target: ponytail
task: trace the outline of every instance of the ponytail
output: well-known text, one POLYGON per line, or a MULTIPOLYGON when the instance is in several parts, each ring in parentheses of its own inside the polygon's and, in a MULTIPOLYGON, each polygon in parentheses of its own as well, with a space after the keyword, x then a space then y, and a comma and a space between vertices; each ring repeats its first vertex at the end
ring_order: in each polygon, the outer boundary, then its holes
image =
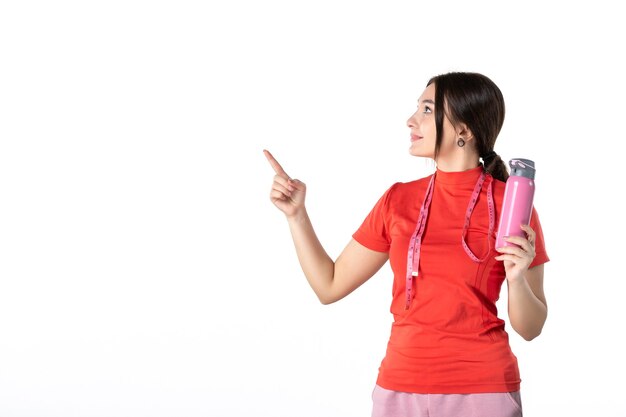
POLYGON ((482 157, 483 161, 484 170, 488 173, 494 178, 504 182, 508 179, 509 175, 508 171, 504 162, 499 155, 493 151, 489 151, 486 155, 482 157))

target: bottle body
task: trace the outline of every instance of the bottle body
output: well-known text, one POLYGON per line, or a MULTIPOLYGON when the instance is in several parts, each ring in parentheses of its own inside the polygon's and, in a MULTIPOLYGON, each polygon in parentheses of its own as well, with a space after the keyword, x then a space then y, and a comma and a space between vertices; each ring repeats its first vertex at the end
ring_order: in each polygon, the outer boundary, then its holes
MULTIPOLYGON (((504 197, 495 245, 496 248, 515 245, 504 240, 505 236, 515 236, 526 237, 525 232, 521 229, 521 225, 526 225, 530 223, 532 213, 535 190, 534 173, 534 163, 532 179, 522 175, 519 175, 514 170, 506 183, 504 197)), ((512 168, 514 163, 510 162, 512 168)), ((531 162, 529 160, 524 161, 531 162)))

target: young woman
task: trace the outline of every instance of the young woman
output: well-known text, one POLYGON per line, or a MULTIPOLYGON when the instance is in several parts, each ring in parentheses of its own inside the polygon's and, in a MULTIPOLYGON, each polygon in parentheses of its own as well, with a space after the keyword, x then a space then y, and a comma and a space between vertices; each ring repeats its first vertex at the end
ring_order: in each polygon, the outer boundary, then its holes
POLYGON ((515 245, 495 249, 495 235, 508 172, 503 162, 493 149, 504 120, 505 108, 501 91, 489 78, 477 73, 448 73, 431 78, 418 101, 417 111, 406 121, 410 132, 410 155, 434 159, 436 166, 435 174, 412 182, 394 184, 381 197, 335 262, 329 257, 317 238, 305 207, 306 184, 290 177, 268 151, 263 151, 276 173, 270 195, 271 200, 286 216, 302 269, 309 283, 323 304, 339 301, 369 279, 389 260, 394 276, 391 310, 394 319, 385 357, 382 361, 373 395, 373 417, 418 416, 491 417, 522 416, 518 363, 510 348, 504 321, 497 317, 496 302, 505 279, 508 286, 508 314, 513 329, 528 341, 539 335, 546 320, 547 308, 543 288, 543 264, 548 261, 538 216, 534 209, 530 225, 520 225, 527 237, 510 237, 505 240, 515 245))

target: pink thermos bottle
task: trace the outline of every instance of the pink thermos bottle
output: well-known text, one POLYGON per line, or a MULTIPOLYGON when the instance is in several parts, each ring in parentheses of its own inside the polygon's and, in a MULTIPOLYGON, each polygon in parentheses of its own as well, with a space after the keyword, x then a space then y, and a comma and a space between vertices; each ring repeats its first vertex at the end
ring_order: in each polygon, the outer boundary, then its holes
POLYGON ((495 248, 515 245, 502 239, 507 236, 518 236, 525 237, 526 233, 519 227, 524 224, 529 224, 532 212, 535 187, 534 179, 535 175, 535 165, 533 161, 526 159, 512 159, 508 162, 511 169, 510 175, 506 183, 504 197, 496 239, 495 248))

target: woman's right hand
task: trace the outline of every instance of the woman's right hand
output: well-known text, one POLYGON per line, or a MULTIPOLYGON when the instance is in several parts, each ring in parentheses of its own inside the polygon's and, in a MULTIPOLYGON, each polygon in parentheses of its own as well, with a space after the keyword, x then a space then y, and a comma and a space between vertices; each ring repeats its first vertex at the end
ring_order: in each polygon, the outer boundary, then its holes
POLYGON ((270 194, 270 199, 274 205, 284 213, 288 217, 293 217, 305 212, 305 205, 306 185, 302 182, 296 179, 291 179, 269 151, 263 150, 264 154, 275 172, 272 187, 270 194))

